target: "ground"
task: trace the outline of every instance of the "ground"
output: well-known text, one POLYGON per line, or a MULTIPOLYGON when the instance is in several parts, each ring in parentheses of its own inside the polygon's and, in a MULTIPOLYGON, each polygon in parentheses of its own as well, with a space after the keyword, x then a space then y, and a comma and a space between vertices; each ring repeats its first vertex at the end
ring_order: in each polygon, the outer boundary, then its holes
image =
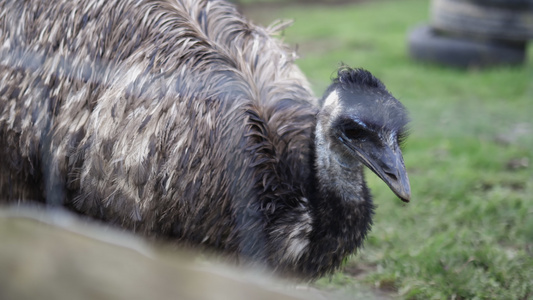
POLYGON ((421 0, 389 1, 383 0, 337 5, 262 4, 243 5, 241 10, 253 20, 266 25, 277 18, 294 20, 294 25, 284 31, 280 37, 299 51, 301 58, 298 63, 313 85, 318 96, 322 93, 340 62, 368 69, 383 81, 391 92, 406 105, 412 117, 411 135, 403 152, 410 177, 413 194, 411 203, 405 205, 375 176, 369 172, 368 177, 378 207, 374 226, 363 250, 348 261, 344 271, 318 282, 318 287, 351 295, 358 291, 378 290, 380 295, 412 299, 533 299, 533 170, 533 80, 532 47, 529 47, 528 61, 524 66, 461 70, 413 62, 408 56, 406 36, 410 28, 429 20, 429 1, 421 0))

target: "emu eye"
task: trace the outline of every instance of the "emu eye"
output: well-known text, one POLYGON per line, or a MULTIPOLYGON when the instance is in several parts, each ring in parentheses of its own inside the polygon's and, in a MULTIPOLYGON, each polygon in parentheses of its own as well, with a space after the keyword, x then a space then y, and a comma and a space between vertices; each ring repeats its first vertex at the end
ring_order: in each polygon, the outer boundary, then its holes
POLYGON ((369 139, 372 139, 373 134, 371 130, 363 123, 358 121, 351 118, 341 118, 335 126, 340 134, 343 138, 352 142, 363 142, 369 139))
POLYGON ((352 128, 345 128, 343 131, 343 133, 348 139, 353 140, 358 140, 363 139, 366 135, 364 130, 352 128))

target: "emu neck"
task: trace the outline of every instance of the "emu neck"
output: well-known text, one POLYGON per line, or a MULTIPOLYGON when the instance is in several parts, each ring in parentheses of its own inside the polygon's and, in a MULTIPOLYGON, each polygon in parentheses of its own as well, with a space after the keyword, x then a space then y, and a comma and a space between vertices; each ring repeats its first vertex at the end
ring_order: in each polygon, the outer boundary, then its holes
POLYGON ((344 202, 355 202, 360 203, 371 200, 367 191, 365 193, 366 185, 363 172, 364 166, 361 162, 354 160, 347 154, 345 149, 338 148, 338 144, 332 143, 322 127, 322 124, 318 121, 316 130, 314 150, 315 171, 317 183, 326 198, 335 197, 344 202))
POLYGON ((362 244, 371 227, 374 208, 369 190, 364 179, 363 167, 360 163, 347 174, 333 174, 339 168, 344 168, 333 161, 331 157, 326 157, 326 151, 319 151, 322 141, 316 138, 312 153, 313 171, 310 179, 309 200, 314 222, 310 242, 311 247, 306 258, 304 273, 320 275, 331 272, 339 267, 347 256, 355 252, 362 244))

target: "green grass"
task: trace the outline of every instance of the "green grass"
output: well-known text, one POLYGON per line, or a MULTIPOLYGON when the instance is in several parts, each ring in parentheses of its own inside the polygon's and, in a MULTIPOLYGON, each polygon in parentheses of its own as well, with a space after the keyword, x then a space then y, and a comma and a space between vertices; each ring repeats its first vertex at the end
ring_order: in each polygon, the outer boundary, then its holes
MULTIPOLYGON (((406 34, 410 28, 428 19, 428 1, 409 0, 405 1, 384 1, 345 6, 309 6, 287 7, 267 12, 270 17, 294 19, 295 24, 284 32, 283 39, 290 44, 299 46, 301 57, 298 63, 320 95, 340 62, 368 69, 384 81, 390 91, 406 105, 412 117, 411 135, 403 152, 412 185, 412 203, 405 205, 374 175, 369 172, 368 177, 378 207, 374 226, 363 250, 348 261, 345 272, 321 280, 316 284, 323 289, 340 289, 348 293, 361 289, 377 288, 407 299, 533 299, 533 65, 531 61, 521 67, 504 67, 485 70, 459 70, 413 62, 407 55, 406 34)), ((270 19, 251 11, 251 17, 264 21, 270 19)))

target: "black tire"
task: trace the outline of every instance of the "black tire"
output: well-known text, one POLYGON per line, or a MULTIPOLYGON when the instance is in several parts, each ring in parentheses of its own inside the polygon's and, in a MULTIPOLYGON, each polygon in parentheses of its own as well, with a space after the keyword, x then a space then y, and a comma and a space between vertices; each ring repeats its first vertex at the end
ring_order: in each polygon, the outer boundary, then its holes
POLYGON ((416 60, 435 63, 462 68, 473 67, 479 67, 499 65, 515 65, 522 64, 526 58, 525 44, 510 44, 502 42, 492 41, 480 41, 452 36, 448 36, 440 34, 429 26, 425 25, 414 28, 409 34, 408 39, 410 56, 416 60))
POLYGON ((480 1, 442 0, 433 0, 431 10, 432 26, 437 29, 452 33, 469 35, 475 37, 516 41, 523 41, 533 39, 533 9, 529 8, 517 8, 482 5, 480 1))
POLYGON ((460 0, 458 1, 475 3, 476 5, 493 6, 515 9, 518 8, 522 9, 530 7, 533 7, 533 0, 460 0))

